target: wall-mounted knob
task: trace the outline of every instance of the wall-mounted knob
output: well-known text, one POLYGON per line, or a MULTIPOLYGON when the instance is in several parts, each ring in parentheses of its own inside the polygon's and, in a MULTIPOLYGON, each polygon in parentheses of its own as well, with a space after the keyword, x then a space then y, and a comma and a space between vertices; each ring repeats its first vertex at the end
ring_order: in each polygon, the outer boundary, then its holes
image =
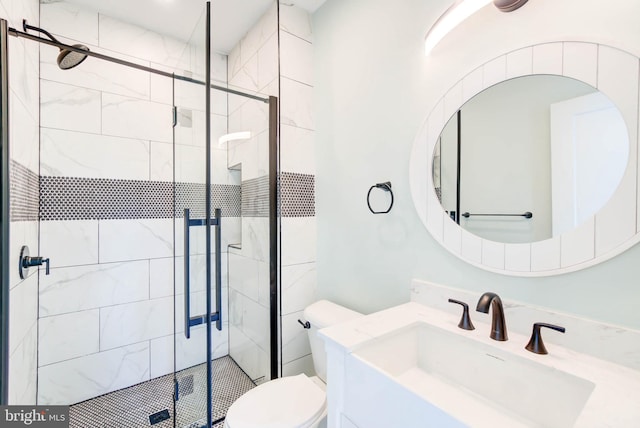
POLYGON ((555 325, 546 323, 534 323, 531 337, 529 343, 524 347, 529 351, 538 354, 548 354, 543 342, 540 330, 542 326, 548 328, 564 333, 566 328, 559 326, 555 325))
POLYGON ((50 274, 49 258, 37 257, 29 257, 29 251, 28 246, 23 246, 21 250, 19 261, 19 274, 21 279, 25 279, 28 275, 28 271, 30 267, 33 267, 45 265, 45 274, 48 275, 50 274))
POLYGON ((458 325, 459 328, 467 330, 474 330, 475 328, 472 323, 470 318, 468 304, 464 303, 464 302, 449 298, 448 302, 461 305, 463 307, 463 311, 461 319, 458 325))

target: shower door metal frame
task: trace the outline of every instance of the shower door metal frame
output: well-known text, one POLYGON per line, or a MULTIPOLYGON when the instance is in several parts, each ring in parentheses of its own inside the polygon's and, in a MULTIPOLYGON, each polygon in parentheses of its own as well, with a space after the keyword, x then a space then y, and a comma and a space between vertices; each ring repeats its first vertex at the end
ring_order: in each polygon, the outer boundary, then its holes
POLYGON ((8 22, 4 19, 0 19, 0 149, 1 153, 0 168, 1 183, 0 197, 1 201, 0 216, 0 328, 0 405, 8 405, 8 391, 9 381, 8 377, 9 367, 9 306, 10 284, 9 258, 10 242, 10 209, 9 205, 10 201, 9 144, 9 89, 8 84, 9 80, 8 71, 8 22))

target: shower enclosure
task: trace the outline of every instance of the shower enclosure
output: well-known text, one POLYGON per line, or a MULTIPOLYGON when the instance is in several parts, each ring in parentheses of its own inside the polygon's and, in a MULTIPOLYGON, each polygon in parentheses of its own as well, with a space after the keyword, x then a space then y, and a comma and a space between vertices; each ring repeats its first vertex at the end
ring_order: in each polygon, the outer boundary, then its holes
MULTIPOLYGON (((187 42, 159 36, 135 38, 139 29, 108 16, 83 10, 79 15, 100 25, 75 28, 53 20, 72 6, 55 2, 40 5, 40 15, 52 28, 40 28, 36 16, 27 17, 26 24, 1 20, 2 124, 2 404, 71 405, 71 426, 220 426, 230 402, 255 384, 279 376, 277 163, 278 153, 278 83, 248 89, 233 73, 226 56, 211 51, 212 7, 208 1, 187 42), (27 59, 41 57, 33 82, 33 71, 25 71, 25 79, 10 75, 22 49, 27 59), (33 141, 34 160, 18 153, 25 142, 33 141), (31 259, 18 260, 17 250, 28 245, 31 259), (71 67, 68 60, 85 52, 89 57, 71 67), (56 63, 57 49, 64 49, 63 68, 56 63), (25 267, 24 278, 17 278, 18 265, 25 267), (40 96, 24 97, 37 86, 40 96)), ((277 31, 277 4, 272 2, 259 18, 262 26, 277 31)), ((277 51, 267 59, 277 67, 277 51)))

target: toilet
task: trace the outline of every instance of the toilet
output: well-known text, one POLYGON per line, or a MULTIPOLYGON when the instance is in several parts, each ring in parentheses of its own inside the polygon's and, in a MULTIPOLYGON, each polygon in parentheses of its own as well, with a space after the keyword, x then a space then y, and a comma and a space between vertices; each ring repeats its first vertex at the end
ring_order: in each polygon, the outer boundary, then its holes
POLYGON ((236 400, 227 411, 224 428, 317 428, 324 427, 326 422, 326 356, 324 342, 316 335, 319 329, 360 317, 361 314, 326 300, 320 300, 307 307, 304 312, 304 318, 311 324, 308 333, 314 366, 317 376, 309 377, 303 374, 275 379, 264 383, 249 391, 236 400))

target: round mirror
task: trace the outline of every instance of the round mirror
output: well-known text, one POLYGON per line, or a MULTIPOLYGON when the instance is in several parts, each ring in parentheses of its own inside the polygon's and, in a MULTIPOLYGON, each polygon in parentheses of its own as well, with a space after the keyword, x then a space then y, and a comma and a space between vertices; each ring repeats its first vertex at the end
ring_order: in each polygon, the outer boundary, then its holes
POLYGON ((613 47, 586 42, 558 41, 525 47, 500 55, 471 70, 442 94, 431 108, 416 137, 410 159, 411 194, 419 217, 433 238, 448 251, 470 264, 492 272, 517 276, 538 276, 557 275, 589 267, 614 257, 640 241, 640 186, 638 164, 638 130, 640 103, 638 96, 640 85, 638 56, 613 47))
POLYGON ((490 241, 506 243, 528 243, 546 240, 573 230, 595 215, 613 195, 626 169, 629 155, 629 137, 624 119, 614 104, 595 88, 581 81, 559 75, 529 75, 503 81, 482 91, 466 102, 448 121, 435 144, 432 160, 432 182, 437 196, 448 217, 468 232, 490 241))

